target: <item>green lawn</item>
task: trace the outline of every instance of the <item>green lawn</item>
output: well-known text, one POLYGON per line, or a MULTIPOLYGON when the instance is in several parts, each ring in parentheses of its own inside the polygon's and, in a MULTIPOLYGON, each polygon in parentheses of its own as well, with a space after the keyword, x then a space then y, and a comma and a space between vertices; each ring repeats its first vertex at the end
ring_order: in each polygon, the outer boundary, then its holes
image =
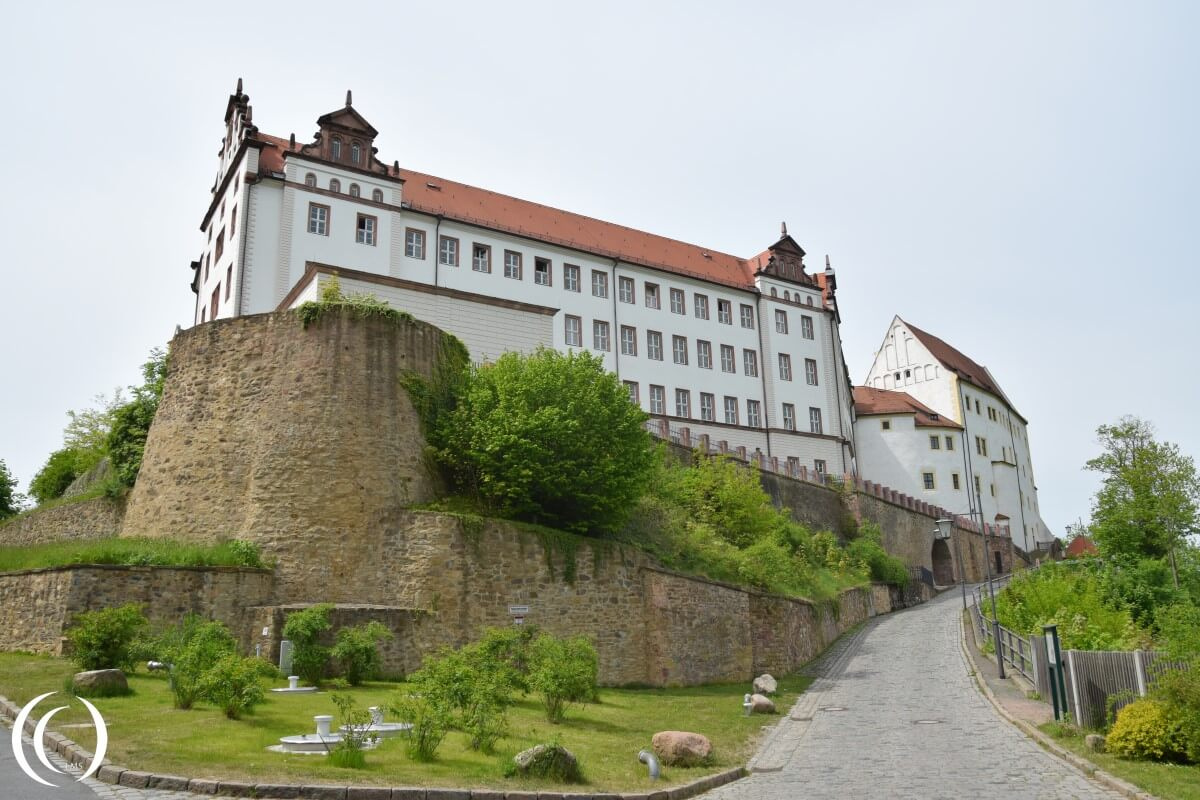
POLYGON ((231 566, 263 567, 256 548, 244 543, 228 541, 210 545, 181 542, 169 539, 154 539, 110 537, 92 540, 54 542, 31 545, 0 545, 0 572, 40 568, 79 565, 231 566))
MULTIPOLYGON (((542 782, 503 778, 503 764, 521 749, 556 739, 578 756, 592 791, 633 791, 679 784, 746 763, 764 726, 775 723, 777 717, 742 717, 741 699, 749 684, 723 685, 673 689, 602 689, 600 703, 572 707, 561 726, 547 723, 534 697, 525 698, 510 711, 510 734, 500 742, 497 754, 489 757, 468 749, 464 735, 453 731, 443 744, 434 763, 422 764, 408 759, 399 740, 390 740, 368 753, 365 771, 330 767, 323 757, 272 753, 264 749, 284 735, 312 732, 314 714, 337 714, 328 694, 269 695, 268 700, 242 721, 228 721, 217 711, 203 706, 191 711, 174 711, 165 678, 140 672, 129 677, 133 696, 94 700, 109 726, 109 759, 128 768, 200 778, 222 778, 267 783, 316 783, 562 789, 542 782), (663 781, 652 785, 636 756, 639 749, 649 746, 652 734, 665 729, 696 731, 710 737, 714 752, 711 766, 687 769, 664 768, 663 781)), ((21 704, 46 691, 60 690, 76 667, 63 659, 3 652, 0 656, 0 693, 21 704)), ((86 712, 76 704, 54 718, 56 729, 91 749, 94 741, 91 729, 66 727, 89 720, 86 712)), ((374 683, 352 691, 361 706, 383 705, 404 683, 374 683)), ((786 711, 811 680, 800 676, 782 679, 778 708, 786 711)))
POLYGON ((1200 766, 1172 764, 1122 759, 1112 755, 1092 752, 1085 746, 1084 733, 1073 735, 1063 735, 1059 723, 1047 723, 1039 727, 1059 744, 1113 775, 1131 783, 1163 800, 1200 800, 1200 766))

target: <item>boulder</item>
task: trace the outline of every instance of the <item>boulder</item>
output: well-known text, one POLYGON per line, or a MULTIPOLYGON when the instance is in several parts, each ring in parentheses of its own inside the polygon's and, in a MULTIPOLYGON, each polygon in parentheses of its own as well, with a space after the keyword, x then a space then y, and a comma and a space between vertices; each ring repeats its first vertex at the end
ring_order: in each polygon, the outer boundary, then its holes
POLYGON ((580 783, 583 779, 577 759, 569 750, 557 744, 540 744, 521 752, 514 756, 515 771, 517 775, 544 778, 567 783, 580 783))
POLYGON ((752 689, 754 693, 765 695, 771 695, 776 693, 778 689, 778 683, 770 674, 766 673, 754 679, 752 689))
POLYGON ((708 738, 698 733, 678 731, 664 731, 654 734, 652 740, 653 750, 663 764, 670 766, 694 766, 704 763, 711 754, 712 747, 708 738))
POLYGON ((81 695, 93 695, 108 696, 128 693, 129 689, 125 674, 120 669, 103 669, 79 672, 74 675, 72 685, 75 692, 81 695))
POLYGON ((1085 738, 1085 744, 1090 751, 1101 753, 1105 752, 1106 741, 1104 736, 1097 734, 1088 734, 1085 738))
POLYGON ((776 708, 774 702, 769 698, 761 694, 756 693, 751 696, 751 713, 772 714, 776 713, 776 708))

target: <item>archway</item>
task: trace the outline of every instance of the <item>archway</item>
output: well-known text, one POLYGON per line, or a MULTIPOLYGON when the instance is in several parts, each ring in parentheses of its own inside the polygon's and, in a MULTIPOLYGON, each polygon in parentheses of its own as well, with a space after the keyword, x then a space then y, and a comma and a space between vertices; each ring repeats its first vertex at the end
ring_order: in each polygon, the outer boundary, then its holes
POLYGON ((935 585, 948 586, 955 582, 953 561, 947 543, 940 539, 935 539, 931 551, 931 558, 935 585))

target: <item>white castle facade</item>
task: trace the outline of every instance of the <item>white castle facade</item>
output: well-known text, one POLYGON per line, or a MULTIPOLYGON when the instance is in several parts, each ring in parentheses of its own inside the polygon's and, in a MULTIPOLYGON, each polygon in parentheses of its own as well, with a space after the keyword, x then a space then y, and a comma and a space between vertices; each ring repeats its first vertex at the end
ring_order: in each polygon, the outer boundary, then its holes
MULTIPOLYGON (((633 400, 660 422, 774 458, 788 471, 855 474, 903 489, 900 471, 918 475, 922 465, 876 466, 877 445, 856 448, 855 403, 842 349, 834 270, 808 271, 803 248, 785 231, 759 255, 742 258, 388 164, 377 156, 376 131, 350 103, 317 119, 318 131, 309 143, 262 133, 253 124, 252 109, 240 83, 228 101, 217 173, 201 227, 205 240, 202 256, 191 264, 196 324, 293 307, 319 297, 321 286, 335 274, 345 293, 368 292, 460 337, 476 362, 491 360, 508 350, 528 352, 541 346, 592 351, 625 383, 633 400)), ((961 512, 963 500, 954 496, 944 507, 961 512)), ((921 399, 939 409, 945 398, 921 399)), ((1011 480, 1001 490, 1006 510, 1011 480)), ((987 484, 997 483, 988 467, 987 484)))

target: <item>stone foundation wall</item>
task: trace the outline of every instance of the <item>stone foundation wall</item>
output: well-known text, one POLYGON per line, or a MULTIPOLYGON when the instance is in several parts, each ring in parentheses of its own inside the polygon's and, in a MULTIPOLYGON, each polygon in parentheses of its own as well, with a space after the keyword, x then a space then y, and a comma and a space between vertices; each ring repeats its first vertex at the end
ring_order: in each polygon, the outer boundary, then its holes
POLYGON ((91 499, 65 503, 45 509, 32 511, 12 519, 0 525, 0 545, 28 545, 62 541, 96 539, 116 536, 120 531, 125 509, 124 504, 105 497, 96 497, 91 499))
POLYGON ((245 631, 247 619, 246 607, 270 601, 272 576, 266 570, 226 567, 128 567, 95 565, 56 568, 0 573, 0 650, 21 650, 58 655, 63 654, 63 633, 77 613, 124 605, 131 602, 142 603, 152 624, 174 624, 189 612, 222 621, 235 631, 245 631))

